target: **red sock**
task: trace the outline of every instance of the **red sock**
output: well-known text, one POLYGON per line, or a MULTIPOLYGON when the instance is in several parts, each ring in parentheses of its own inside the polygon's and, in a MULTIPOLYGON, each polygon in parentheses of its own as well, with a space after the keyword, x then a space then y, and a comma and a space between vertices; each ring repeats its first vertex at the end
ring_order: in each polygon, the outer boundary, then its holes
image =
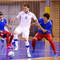
POLYGON ((12 33, 10 40, 9 44, 10 42, 10 45, 12 41, 14 36, 13 35, 12 33))
POLYGON ((54 52, 54 54, 56 54, 56 50, 55 45, 52 40, 51 38, 49 41, 51 45, 54 52))
POLYGON ((36 40, 37 39, 33 39, 32 41, 32 45, 34 51, 35 50, 36 40))
POLYGON ((9 46, 9 42, 10 38, 9 40, 9 34, 7 34, 6 39, 7 47, 9 46))

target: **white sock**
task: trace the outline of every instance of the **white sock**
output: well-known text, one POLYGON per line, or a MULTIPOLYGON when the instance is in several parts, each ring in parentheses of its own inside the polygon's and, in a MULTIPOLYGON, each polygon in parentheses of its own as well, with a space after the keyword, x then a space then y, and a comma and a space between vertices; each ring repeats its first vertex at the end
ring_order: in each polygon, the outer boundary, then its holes
POLYGON ((18 39, 18 35, 16 33, 14 36, 14 39, 18 39))
POLYGON ((18 41, 15 41, 16 46, 18 46, 18 41))
POLYGON ((27 41, 25 41, 25 45, 26 47, 27 53, 30 53, 29 46, 29 42, 27 41))
POLYGON ((14 36, 14 41, 18 47, 18 35, 16 33, 14 36))
POLYGON ((18 35, 16 33, 14 36, 14 40, 11 42, 15 42, 16 47, 18 47, 18 35))
POLYGON ((25 46, 29 46, 29 42, 27 41, 25 41, 25 46))

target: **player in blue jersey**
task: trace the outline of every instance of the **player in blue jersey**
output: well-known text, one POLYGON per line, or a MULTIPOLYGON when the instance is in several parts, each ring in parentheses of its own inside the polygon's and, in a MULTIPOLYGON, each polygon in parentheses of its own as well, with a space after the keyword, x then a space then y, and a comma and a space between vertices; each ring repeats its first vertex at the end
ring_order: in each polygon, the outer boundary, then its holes
POLYGON ((55 57, 56 55, 56 50, 55 46, 53 42, 51 31, 52 27, 52 23, 49 19, 49 17, 50 17, 48 13, 45 13, 43 16, 43 18, 39 18, 38 21, 39 22, 41 27, 43 28, 41 30, 39 27, 38 31, 32 40, 32 43, 33 51, 35 51, 35 48, 36 40, 42 40, 43 37, 47 39, 51 45, 53 49, 55 57))
POLYGON ((9 32, 5 30, 5 26, 9 26, 7 25, 7 21, 4 17, 3 19, 3 14, 4 13, 0 12, 0 37, 5 38, 6 38, 7 48, 12 45, 11 44, 13 38, 13 34, 12 34, 9 32))

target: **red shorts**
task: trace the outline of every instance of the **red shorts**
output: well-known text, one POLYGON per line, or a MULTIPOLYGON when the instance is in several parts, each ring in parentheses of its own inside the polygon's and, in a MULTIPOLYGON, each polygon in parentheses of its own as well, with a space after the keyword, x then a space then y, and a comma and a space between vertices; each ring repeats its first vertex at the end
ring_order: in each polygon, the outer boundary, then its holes
POLYGON ((35 33, 37 34, 33 37, 38 39, 41 40, 43 39, 41 38, 46 38, 48 40, 52 39, 52 37, 51 33, 45 33, 47 34, 39 33, 35 33))
POLYGON ((4 29, 3 34, 7 34, 5 33, 10 34, 11 34, 11 33, 5 30, 4 29))
POLYGON ((4 37, 5 34, 9 35, 10 37, 11 33, 5 30, 1 32, 0 31, 0 36, 3 37, 4 37))

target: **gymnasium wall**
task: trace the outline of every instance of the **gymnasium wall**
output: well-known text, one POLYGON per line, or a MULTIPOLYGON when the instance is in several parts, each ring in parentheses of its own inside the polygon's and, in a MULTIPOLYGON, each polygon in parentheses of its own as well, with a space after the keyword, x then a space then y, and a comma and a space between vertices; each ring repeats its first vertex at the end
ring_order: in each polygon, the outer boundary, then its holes
MULTIPOLYGON (((36 13, 34 14, 38 17, 36 18, 42 17, 43 13, 44 15, 45 9, 45 1, 34 1, 36 2, 30 1, 31 2, 28 1, 26 2, 22 1, 24 2, 17 2, 5 3, 7 2, 3 3, 0 2, 0 11, 2 11, 4 15, 7 19, 10 27, 11 26, 14 28, 8 30, 13 33, 13 32, 15 28, 18 24, 19 21, 16 21, 16 23, 11 23, 11 19, 12 21, 13 19, 21 10, 24 3, 28 3, 29 4, 31 9, 30 10, 34 13, 36 13)), ((60 30, 59 26, 60 28, 59 24, 60 20, 59 19, 59 10, 60 12, 59 7, 59 3, 60 5, 59 1, 53 1, 50 3, 51 9, 51 18, 53 21, 53 28, 52 29, 55 42, 56 41, 60 41, 59 38, 60 40, 59 36, 60 36, 59 32, 60 34, 60 30)), ((32 28, 31 26, 31 31, 30 35, 33 35, 31 34, 35 32, 32 32, 32 28)), ((33 31, 38 32, 34 30, 36 29, 36 27, 33 31)))
POLYGON ((8 30, 11 32, 13 32, 15 28, 18 24, 19 21, 18 21, 14 23, 10 22, 15 18, 13 17, 17 17, 16 16, 21 10, 21 6, 20 5, 22 4, 18 3, 14 2, 15 3, 0 3, 0 11, 2 11, 4 15, 8 22, 9 26, 12 26, 13 28, 8 30))
MULTIPOLYGON (((58 1, 54 2, 50 2, 51 10, 51 19, 53 22, 53 29, 52 27, 53 37, 54 41, 60 41, 60 24, 59 26, 60 22, 59 24, 60 20, 59 17, 60 13, 59 15, 60 9, 60 2, 58 1)), ((40 16, 41 18, 45 10, 45 2, 40 2, 40 16)))
POLYGON ((60 24, 59 26, 60 22, 59 24, 60 20, 59 17, 60 13, 59 15, 60 9, 60 2, 59 1, 57 2, 52 2, 51 4, 51 8, 52 12, 51 10, 51 15, 53 22, 53 32, 55 39, 55 41, 60 41, 60 36, 59 38, 60 33, 59 35, 60 31, 60 24))

